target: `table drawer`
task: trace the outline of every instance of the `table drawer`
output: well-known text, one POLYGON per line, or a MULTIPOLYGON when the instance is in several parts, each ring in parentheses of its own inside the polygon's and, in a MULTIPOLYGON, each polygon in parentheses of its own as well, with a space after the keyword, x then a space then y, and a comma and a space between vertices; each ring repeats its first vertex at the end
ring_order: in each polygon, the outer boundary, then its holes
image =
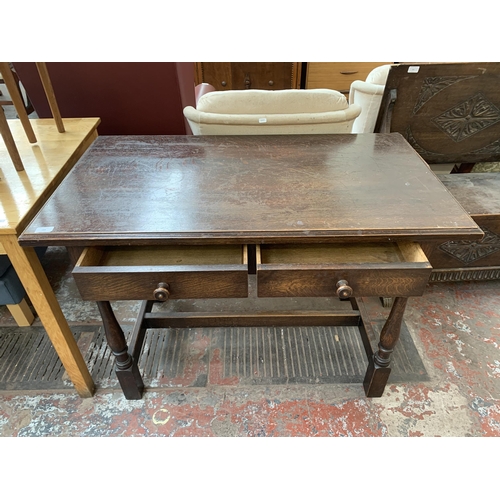
POLYGON ((401 243, 346 245, 263 245, 257 247, 257 292, 259 297, 303 296, 316 297, 338 296, 345 299, 351 296, 417 296, 422 294, 429 278, 432 268, 418 244, 405 242, 401 243))
POLYGON ((225 245, 189 246, 116 247, 89 247, 84 250, 73 271, 73 275, 83 300, 167 300, 165 299, 248 297, 248 265, 246 245, 225 245))

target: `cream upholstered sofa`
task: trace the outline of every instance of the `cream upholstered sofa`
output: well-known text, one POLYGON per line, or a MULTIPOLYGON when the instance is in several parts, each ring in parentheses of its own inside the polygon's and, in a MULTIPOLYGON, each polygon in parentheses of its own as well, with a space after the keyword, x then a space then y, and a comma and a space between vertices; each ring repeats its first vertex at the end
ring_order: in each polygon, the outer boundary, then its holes
POLYGON ((279 134, 317 134, 350 133, 354 120, 361 112, 361 107, 356 104, 349 105, 344 95, 334 90, 324 89, 314 89, 308 90, 298 89, 276 90, 233 90, 209 92, 199 98, 196 108, 190 106, 184 107, 184 114, 194 135, 256 135, 279 134))
POLYGON ((383 65, 372 70, 368 75, 365 81, 356 80, 351 84, 349 96, 349 101, 350 105, 357 104, 361 106, 361 112, 354 122, 352 129, 352 133, 370 133, 374 132, 375 126, 383 95, 386 82, 391 65, 383 65))

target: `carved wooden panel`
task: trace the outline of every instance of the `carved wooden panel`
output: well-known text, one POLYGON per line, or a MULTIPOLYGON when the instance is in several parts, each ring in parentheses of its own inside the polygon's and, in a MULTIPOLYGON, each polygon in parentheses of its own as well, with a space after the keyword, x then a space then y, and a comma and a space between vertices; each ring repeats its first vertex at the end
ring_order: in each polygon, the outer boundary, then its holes
POLYGON ((393 66, 390 71, 375 131, 400 132, 421 156, 429 163, 496 161, 500 160, 500 63, 441 63, 439 64, 402 64, 393 66))
POLYGON ((473 174, 453 174, 439 175, 440 180, 484 232, 484 239, 475 241, 463 240, 458 239, 439 244, 422 245, 432 266, 437 270, 446 270, 455 269, 452 273, 441 273, 437 280, 451 281, 451 278, 458 279, 498 279, 498 271, 492 272, 500 267, 500 173, 475 173, 473 174), (463 273, 464 270, 476 270, 477 273, 463 273))
POLYGON ((449 241, 439 246, 440 250, 450 255, 458 260, 465 265, 469 265, 494 253, 500 251, 500 236, 487 228, 480 226, 485 234, 484 238, 478 242, 472 242, 468 240, 449 241))

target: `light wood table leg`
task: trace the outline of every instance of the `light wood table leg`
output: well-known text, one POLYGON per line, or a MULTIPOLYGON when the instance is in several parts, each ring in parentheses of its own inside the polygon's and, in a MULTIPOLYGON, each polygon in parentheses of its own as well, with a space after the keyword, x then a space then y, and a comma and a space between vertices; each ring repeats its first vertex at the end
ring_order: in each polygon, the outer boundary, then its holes
POLYGON ((78 393, 82 397, 91 397, 95 391, 95 386, 75 339, 71 331, 39 260, 34 248, 23 248, 19 246, 16 235, 4 235, 2 239, 3 246, 25 289, 61 361, 78 393))
POLYGON ((7 304, 7 307, 16 322, 18 326, 22 327, 29 326, 34 322, 34 316, 25 298, 20 303, 16 304, 7 304))

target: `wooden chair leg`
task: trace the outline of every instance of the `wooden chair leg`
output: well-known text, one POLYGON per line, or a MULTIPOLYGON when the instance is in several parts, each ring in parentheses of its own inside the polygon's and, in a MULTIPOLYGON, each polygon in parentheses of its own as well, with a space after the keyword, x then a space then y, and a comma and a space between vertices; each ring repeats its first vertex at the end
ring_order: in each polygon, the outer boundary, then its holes
POLYGON ((15 320, 18 326, 22 327, 26 326, 30 326, 34 320, 34 316, 25 298, 20 303, 16 304, 8 304, 7 307, 10 312, 15 320))
POLYGON ((16 145, 11 132, 2 106, 0 106, 0 133, 4 141, 6 148, 13 163, 17 171, 23 171, 24 167, 16 145))
POLYGON ((22 125, 25 131, 27 137, 30 143, 36 143, 37 139, 34 132, 27 114, 24 102, 17 85, 11 69, 8 62, 0 62, 0 72, 4 81, 22 125))
POLYGON ((63 123, 58 106, 55 95, 50 78, 46 65, 46 63, 37 62, 36 64, 40 77, 53 116, 58 130, 61 133, 65 132, 64 124, 63 123))

